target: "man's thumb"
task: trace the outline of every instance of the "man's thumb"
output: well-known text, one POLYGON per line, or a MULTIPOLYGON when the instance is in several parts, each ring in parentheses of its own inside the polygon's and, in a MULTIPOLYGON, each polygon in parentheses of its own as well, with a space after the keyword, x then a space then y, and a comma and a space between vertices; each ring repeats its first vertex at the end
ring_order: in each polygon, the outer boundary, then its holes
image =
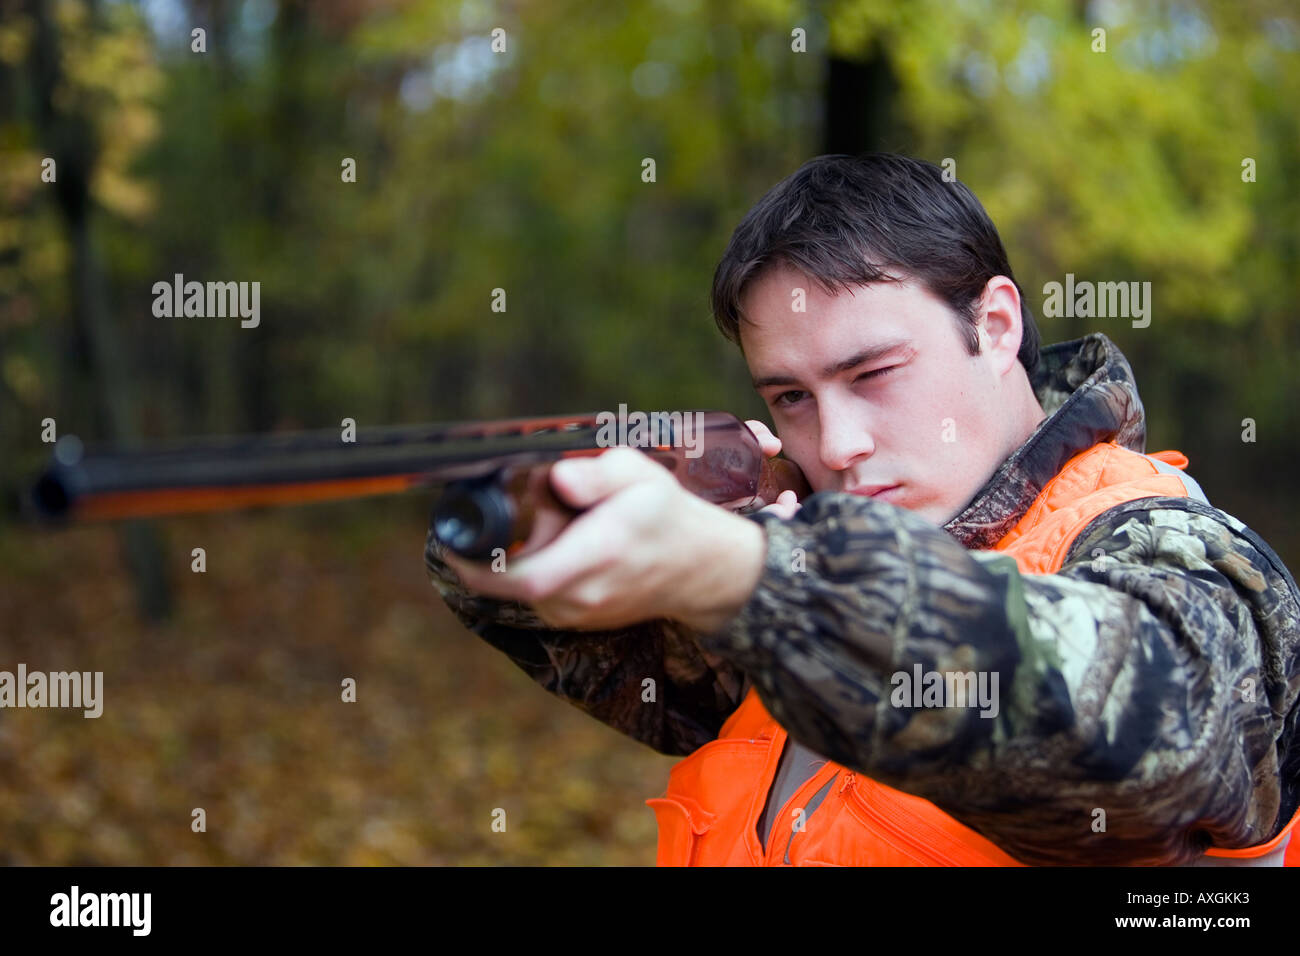
POLYGON ((598 456, 564 459, 551 467, 552 486, 561 500, 575 508, 586 509, 635 482, 655 479, 666 474, 666 469, 641 452, 627 448, 613 448, 598 456))

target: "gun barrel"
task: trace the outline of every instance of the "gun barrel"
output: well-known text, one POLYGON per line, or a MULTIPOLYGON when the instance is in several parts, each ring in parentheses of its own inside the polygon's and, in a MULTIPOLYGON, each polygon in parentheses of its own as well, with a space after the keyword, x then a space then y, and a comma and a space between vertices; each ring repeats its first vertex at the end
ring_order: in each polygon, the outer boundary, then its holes
MULTIPOLYGON (((777 469, 764 460, 755 436, 737 418, 723 411, 666 412, 663 426, 638 436, 613 430, 599 414, 430 425, 358 429, 351 436, 335 430, 188 440, 135 449, 85 449, 74 435, 59 439, 49 464, 32 489, 31 502, 40 516, 88 520, 159 516, 388 494, 443 484, 477 482, 571 456, 596 455, 619 443, 638 447, 672 471, 686 489, 711 502, 743 507, 761 494, 766 498, 777 469)), ((798 487, 782 479, 781 487, 798 487)))
POLYGON ((85 520, 156 516, 395 493, 490 473, 508 463, 540 462, 593 447, 596 439, 594 416, 574 416, 566 418, 522 419, 500 422, 360 429, 346 441, 342 432, 331 430, 272 435, 196 439, 136 449, 85 449, 75 436, 66 436, 57 442, 50 462, 32 489, 31 500, 38 515, 85 520))

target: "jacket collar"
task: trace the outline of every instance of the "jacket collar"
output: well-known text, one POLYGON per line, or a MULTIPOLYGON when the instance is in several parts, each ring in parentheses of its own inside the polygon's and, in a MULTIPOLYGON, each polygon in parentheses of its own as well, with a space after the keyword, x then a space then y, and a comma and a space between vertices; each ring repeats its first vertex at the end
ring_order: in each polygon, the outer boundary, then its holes
POLYGON ((1095 333, 1076 340, 1045 347, 1030 382, 1047 416, 1031 436, 1002 464, 966 508, 943 527, 969 549, 986 549, 992 547, 1016 525, 1048 482, 1059 472, 1069 459, 1099 443, 1112 442, 1140 453, 1145 451, 1145 418, 1130 364, 1116 346, 1103 334, 1095 333))

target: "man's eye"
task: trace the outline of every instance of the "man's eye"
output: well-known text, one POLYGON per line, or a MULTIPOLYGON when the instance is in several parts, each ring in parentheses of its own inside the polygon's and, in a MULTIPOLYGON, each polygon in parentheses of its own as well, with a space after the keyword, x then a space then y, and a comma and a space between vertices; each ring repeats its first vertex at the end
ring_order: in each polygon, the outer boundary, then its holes
POLYGON ((788 407, 799 402, 807 393, 800 390, 792 390, 781 394, 774 400, 773 404, 777 406, 788 407))
POLYGON ((858 381, 880 377, 899 368, 899 366, 890 366, 877 369, 864 373, 858 377, 858 381))

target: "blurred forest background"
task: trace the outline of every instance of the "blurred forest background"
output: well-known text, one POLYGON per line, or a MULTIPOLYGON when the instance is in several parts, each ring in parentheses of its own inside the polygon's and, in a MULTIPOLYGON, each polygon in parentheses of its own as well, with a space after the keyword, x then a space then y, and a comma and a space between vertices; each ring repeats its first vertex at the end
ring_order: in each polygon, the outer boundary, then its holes
MULTIPOLYGON (((1293 567, 1300 567, 1300 530, 1291 471, 1300 454, 1296 361, 1300 353, 1300 12, 1284 0, 840 0, 662 0, 655 2, 336 0, 0 0, 0 491, 11 506, 47 456, 41 420, 83 437, 127 442, 188 434, 404 423, 615 408, 717 407, 763 417, 738 353, 717 334, 707 310, 710 275, 738 219, 772 184, 818 153, 892 149, 940 162, 947 156, 993 215, 1048 343, 1103 330, 1130 356, 1149 415, 1148 448, 1182 448, 1211 500, 1260 531, 1293 567), (261 326, 244 330, 236 319, 155 318, 152 283, 187 279, 261 282, 261 326), (1152 282, 1153 321, 1042 318, 1043 283, 1077 279, 1152 282), (507 290, 507 312, 491 311, 494 288, 507 290), (642 181, 643 158, 656 160, 655 182, 642 181), (356 160, 356 182, 340 176, 345 157, 356 160), (56 181, 42 181, 44 158, 56 160, 56 181), (193 51, 192 29, 205 30, 206 52, 193 51)), ((105 712, 0 711, 0 863, 653 863, 655 824, 642 799, 660 794, 671 762, 549 697, 451 618, 426 581, 421 559, 428 503, 415 497, 47 533, 0 516, 0 669, 104 670, 105 712), (340 680, 357 678, 358 703, 340 703, 340 680), (207 549, 207 573, 189 571, 195 546, 207 549), (207 832, 191 832, 194 807, 206 809, 207 832), (507 810, 507 832, 491 831, 493 809, 507 810)))

